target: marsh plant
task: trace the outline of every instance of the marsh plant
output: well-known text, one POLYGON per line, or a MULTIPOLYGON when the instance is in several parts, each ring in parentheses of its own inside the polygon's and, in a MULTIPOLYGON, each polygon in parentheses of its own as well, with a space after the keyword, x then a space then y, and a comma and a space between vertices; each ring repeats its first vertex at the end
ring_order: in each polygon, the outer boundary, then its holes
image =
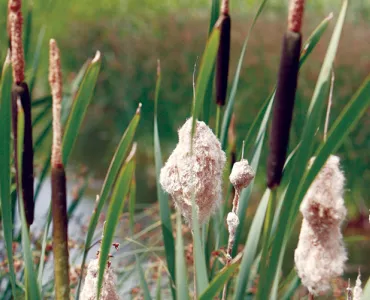
POLYGON ((304 121, 299 141, 293 144, 289 139, 299 81, 299 71, 309 58, 333 19, 331 14, 323 20, 304 42, 302 32, 305 0, 289 0, 287 28, 282 37, 281 57, 276 83, 267 99, 261 102, 259 111, 247 133, 235 131, 235 122, 244 115, 236 111, 237 94, 240 75, 249 40, 259 16, 268 8, 268 0, 261 0, 242 49, 233 80, 229 80, 230 69, 230 44, 232 11, 228 1, 212 0, 209 36, 199 64, 194 68, 193 99, 183 99, 193 104, 188 119, 179 121, 178 144, 163 165, 158 124, 158 105, 165 105, 160 96, 162 76, 159 60, 154 100, 154 163, 156 172, 157 204, 135 215, 136 189, 148 182, 135 179, 138 143, 133 142, 142 108, 140 104, 118 144, 86 226, 83 226, 84 242, 71 239, 71 220, 88 183, 85 175, 71 202, 67 201, 67 179, 71 178, 70 156, 96 86, 103 54, 99 52, 82 67, 70 86, 62 84, 63 57, 74 53, 63 53, 53 38, 49 43, 49 73, 50 95, 40 98, 33 97, 36 73, 44 35, 40 33, 32 68, 25 72, 31 22, 29 10, 26 24, 22 22, 22 4, 20 0, 9 0, 8 9, 9 50, 3 66, 0 90, 0 189, 2 232, 7 258, 2 264, 7 271, 0 273, 1 299, 71 299, 162 299, 292 299, 328 296, 360 300, 370 298, 370 281, 364 287, 359 272, 355 285, 346 284, 345 267, 351 257, 346 250, 342 229, 347 213, 345 204, 346 180, 337 151, 364 114, 370 103, 370 75, 345 105, 339 115, 330 114, 331 103, 335 102, 334 89, 334 62, 349 2, 343 0, 304 121), (49 212, 40 239, 33 230, 35 203, 40 196, 40 189, 50 171, 51 175, 51 198, 49 212), (43 143, 47 147, 40 173, 34 171, 34 153, 41 153, 43 143), (301 223, 301 231, 293 254, 287 243, 296 243, 291 234, 301 223), (258 198, 257 207, 252 211, 250 222, 246 219, 251 197, 258 198), (283 267, 288 257, 294 257, 295 265, 288 275, 283 267), (254 181, 264 177, 263 197, 254 181), (267 154, 267 169, 260 168, 263 153, 267 154), (154 216, 154 224, 140 223, 149 215, 154 216), (243 146, 237 144, 235 136, 242 137, 243 146), (44 118, 48 121, 45 126, 39 121, 44 118), (20 227, 15 225, 15 219, 20 219, 20 227), (52 272, 45 273, 50 264, 52 272), (119 222, 123 230, 116 230, 119 222), (52 224, 51 238, 48 230, 52 224), (301 212, 303 220, 297 220, 301 212))

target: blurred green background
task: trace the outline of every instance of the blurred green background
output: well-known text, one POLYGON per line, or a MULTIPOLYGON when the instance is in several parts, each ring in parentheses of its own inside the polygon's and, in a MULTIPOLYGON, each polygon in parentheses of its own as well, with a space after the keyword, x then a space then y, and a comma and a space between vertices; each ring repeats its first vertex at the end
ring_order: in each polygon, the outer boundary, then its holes
MULTIPOLYGON (((45 27, 45 35, 35 91, 33 97, 37 98, 49 94, 47 82, 48 40, 52 37, 58 41, 62 54, 62 63, 66 89, 88 57, 92 57, 97 49, 103 53, 103 64, 94 98, 73 153, 73 166, 86 166, 97 180, 102 179, 121 135, 136 109, 139 102, 143 104, 142 117, 137 136, 139 144, 138 175, 138 202, 143 203, 153 202, 155 193, 153 146, 153 99, 156 75, 156 60, 160 58, 162 67, 162 84, 159 107, 159 128, 165 158, 177 144, 177 130, 189 115, 192 98, 192 75, 194 64, 203 51, 208 30, 210 0, 191 1, 187 0, 77 0, 73 1, 49 0, 23 1, 25 23, 29 21, 26 17, 28 8, 32 6, 32 33, 30 50, 27 60, 31 62, 39 34, 45 27)), ((243 66, 236 102, 236 119, 237 137, 239 146, 262 103, 274 86, 279 61, 281 37, 285 29, 287 1, 270 0, 252 33, 243 66)), ((350 9, 335 64, 335 85, 331 118, 335 118, 370 71, 370 0, 357 0, 350 3, 350 9)), ((347 200, 354 216, 359 210, 365 211, 369 204, 368 189, 370 182, 370 110, 339 151, 347 178, 347 200)), ((320 69, 332 29, 332 25, 301 71, 291 142, 292 148, 301 132, 303 119, 320 69)), ((230 81, 232 80, 243 43, 259 2, 255 0, 232 0, 231 4, 232 34, 230 81)), ((310 0, 307 4, 304 26, 304 40, 324 17, 333 11, 335 20, 341 0, 310 0)), ((6 0, 1 0, 0 37, 1 51, 6 50, 6 0)), ((264 183, 264 166, 258 174, 258 182, 262 189, 264 183)), ((0 53, 2 59, 6 52, 0 53)))

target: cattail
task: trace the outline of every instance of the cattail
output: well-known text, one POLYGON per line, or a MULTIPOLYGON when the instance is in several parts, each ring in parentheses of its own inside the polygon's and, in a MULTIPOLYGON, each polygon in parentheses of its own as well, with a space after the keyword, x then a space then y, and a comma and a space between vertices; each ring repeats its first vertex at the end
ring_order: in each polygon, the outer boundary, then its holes
POLYGON ((52 38, 49 45, 49 80, 53 101, 53 138, 52 145, 51 168, 52 200, 53 230, 53 243, 54 263, 55 285, 55 295, 56 299, 69 299, 70 288, 69 287, 69 264, 68 241, 68 221, 67 212, 66 189, 66 177, 64 167, 62 161, 62 137, 61 114, 62 90, 62 82, 60 58, 60 54, 56 42, 52 38))
POLYGON ((225 154, 222 150, 219 141, 208 126, 204 122, 196 121, 195 131, 192 142, 192 154, 191 151, 191 141, 192 119, 190 117, 180 129, 178 133, 179 137, 179 142, 163 168, 160 175, 160 182, 164 190, 171 195, 176 205, 188 223, 191 224, 192 216, 192 198, 194 194, 197 207, 199 223, 201 224, 205 222, 220 204, 222 188, 222 174, 226 159, 225 154))
POLYGON ((353 294, 353 300, 361 300, 362 298, 362 293, 363 295, 361 284, 362 286, 361 277, 360 270, 359 270, 354 289, 353 294))
POLYGON ((294 106, 295 94, 297 85, 300 53, 301 49, 301 29, 303 16, 304 0, 291 0, 288 19, 288 28, 283 37, 282 48, 282 52, 279 69, 277 86, 274 103, 273 116, 270 134, 270 150, 268 158, 267 177, 267 186, 271 189, 279 185, 282 177, 282 172, 286 158, 289 140, 289 134, 292 118, 294 106))
MULTIPOLYGON (((242 160, 234 164, 231 173, 229 177, 230 181, 234 187, 235 191, 233 202, 232 211, 228 213, 227 220, 228 229, 229 233, 228 246, 226 252, 226 265, 230 264, 232 257, 231 255, 235 240, 236 231, 239 224, 238 212, 240 195, 243 189, 249 186, 249 185, 255 176, 255 172, 251 166, 249 165, 248 160, 242 158, 242 160)), ((227 284, 225 284, 223 291, 222 299, 226 300, 227 284)), ((243 144, 243 152, 244 150, 244 142, 243 144)))
POLYGON ((228 78, 229 69, 230 47, 230 42, 231 20, 229 14, 229 0, 223 0, 221 6, 221 11, 220 16, 215 26, 220 29, 220 38, 218 51, 217 55, 216 72, 216 103, 220 106, 224 106, 226 101, 227 94, 228 78))
MULTIPOLYGON (((98 275, 99 267, 99 260, 100 259, 96 258, 89 263, 85 280, 84 286, 81 293, 80 298, 82 300, 94 300, 98 299, 97 294, 98 275)), ((107 268, 105 268, 102 287, 99 299, 104 300, 118 300, 120 299, 116 290, 115 284, 116 280, 110 263, 107 268)))
POLYGON ((344 205, 343 194, 343 189, 345 178, 340 168, 339 157, 331 155, 324 166, 319 173, 306 194, 301 205, 300 210, 303 216, 303 220, 298 245, 295 251, 295 262, 297 271, 303 285, 306 286, 311 294, 316 295, 322 292, 326 292, 330 287, 330 281, 335 278, 342 275, 347 255, 343 243, 343 238, 340 227, 346 215, 346 209, 344 205))
POLYGON ((18 178, 20 173, 19 168, 22 168, 22 176, 21 180, 22 186, 22 194, 26 219, 28 226, 33 223, 34 215, 34 201, 33 196, 34 190, 33 183, 34 179, 33 168, 33 153, 32 130, 31 101, 29 90, 27 85, 24 81, 25 78, 24 73, 24 58, 22 38, 22 25, 21 0, 10 0, 8 3, 8 30, 10 45, 10 49, 13 74, 12 99, 12 110, 14 145, 15 161, 17 184, 19 186, 18 178), (24 132, 22 160, 22 166, 18 166, 17 158, 18 156, 18 136, 17 132, 18 122, 18 100, 20 100, 24 114, 24 132))

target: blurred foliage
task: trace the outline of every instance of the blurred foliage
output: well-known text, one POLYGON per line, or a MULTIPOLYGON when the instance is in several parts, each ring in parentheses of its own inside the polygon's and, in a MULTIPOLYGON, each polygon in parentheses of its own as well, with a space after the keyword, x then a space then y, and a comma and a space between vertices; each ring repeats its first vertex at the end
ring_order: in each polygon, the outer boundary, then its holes
MULTIPOLYGON (((176 130, 190 114, 192 94, 192 75, 194 64, 204 47, 209 14, 209 0, 196 1, 184 0, 158 2, 153 0, 136 1, 132 0, 79 0, 71 2, 56 0, 27 0, 23 6, 25 10, 32 4, 34 16, 33 20, 31 54, 34 49, 41 26, 47 25, 36 92, 35 98, 47 94, 47 42, 49 37, 57 38, 61 49, 65 80, 70 83, 87 56, 92 56, 98 48, 103 54, 103 64, 92 106, 89 110, 72 158, 76 163, 88 165, 98 178, 102 176, 121 134, 126 127, 139 102, 143 102, 141 126, 138 130, 139 144, 138 181, 144 182, 148 190, 138 189, 138 198, 142 202, 155 201, 148 197, 155 187, 152 146, 153 119, 156 60, 160 57, 162 66, 162 87, 160 98, 163 104, 159 108, 159 131, 166 157, 174 147, 177 136, 176 130)), ((236 113, 238 141, 240 145, 257 111, 275 83, 280 51, 280 41, 286 25, 281 21, 286 14, 286 1, 270 0, 268 11, 258 22, 247 51, 236 100, 236 113)), ((333 119, 349 99, 370 69, 370 55, 367 48, 370 35, 366 23, 370 18, 370 2, 363 0, 351 3, 349 17, 346 23, 335 66, 336 77, 332 113, 333 119)), ((354 193, 346 193, 361 207, 364 200, 365 188, 370 182, 370 171, 366 169, 370 162, 367 152, 370 146, 369 111, 359 127, 355 130, 340 151, 348 181, 347 186, 354 193)), ((300 135, 305 114, 322 62, 330 34, 330 30, 314 52, 309 63, 302 69, 299 83, 297 104, 292 132, 293 144, 300 135)), ((231 1, 233 13, 231 59, 230 74, 232 79, 243 41, 251 21, 257 0, 241 1, 231 1)), ((307 4, 304 37, 331 11, 334 1, 311 0, 307 4)), ((6 43, 5 17, 0 19, 0 44, 6 43)), ((6 0, 0 2, 0 11, 6 12, 6 0)), ((263 184, 264 177, 258 181, 263 184)), ((262 161, 266 161, 264 152, 262 161)), ((6 54, 0 53, 1 58, 6 54)))

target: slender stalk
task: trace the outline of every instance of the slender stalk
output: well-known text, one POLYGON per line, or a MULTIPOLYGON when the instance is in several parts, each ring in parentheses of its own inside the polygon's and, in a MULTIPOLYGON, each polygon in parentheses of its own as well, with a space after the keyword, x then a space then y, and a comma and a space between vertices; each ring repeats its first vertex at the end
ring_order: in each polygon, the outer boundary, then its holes
POLYGON ((49 76, 49 81, 52 93, 53 101, 53 137, 51 163, 52 203, 53 229, 53 245, 54 263, 55 285, 55 298, 59 300, 65 299, 69 299, 70 290, 69 281, 69 264, 68 241, 68 223, 66 193, 66 177, 64 167, 62 161, 62 139, 61 116, 62 88, 62 81, 59 50, 55 41, 50 39, 49 76))
POLYGON ((283 37, 282 46, 282 51, 279 69, 276 93, 274 103, 273 116, 269 140, 270 150, 268 158, 267 175, 267 186, 272 189, 280 185, 281 181, 289 143, 289 134, 292 120, 298 76, 300 54, 301 48, 301 30, 304 6, 304 0, 291 0, 290 5, 288 19, 288 28, 283 37))
POLYGON ((23 137, 22 160, 22 166, 19 166, 15 159, 15 164, 17 181, 17 185, 20 186, 19 178, 22 182, 22 190, 18 189, 22 194, 23 201, 26 219, 28 227, 33 223, 34 214, 33 185, 33 152, 32 131, 31 100, 28 85, 24 82, 25 78, 24 71, 25 66, 23 45, 22 38, 22 25, 21 0, 9 0, 8 5, 8 30, 10 45, 10 50, 13 74, 12 101, 12 108, 14 147, 15 157, 18 157, 18 151, 17 147, 18 137, 17 129, 18 115, 18 109, 17 102, 19 98, 24 114, 24 128, 23 137), (23 168, 21 172, 19 168, 23 168), (21 177, 17 175, 22 174, 21 177))
POLYGON ((217 105, 216 112, 216 119, 215 130, 215 134, 218 138, 219 136, 220 121, 221 117, 221 106, 219 105, 217 105))
POLYGON ((324 140, 325 142, 327 138, 327 134, 329 125, 330 114, 332 103, 333 90, 334 86, 335 76, 334 71, 332 71, 331 82, 330 90, 329 94, 328 103, 326 114, 324 130, 324 140))

